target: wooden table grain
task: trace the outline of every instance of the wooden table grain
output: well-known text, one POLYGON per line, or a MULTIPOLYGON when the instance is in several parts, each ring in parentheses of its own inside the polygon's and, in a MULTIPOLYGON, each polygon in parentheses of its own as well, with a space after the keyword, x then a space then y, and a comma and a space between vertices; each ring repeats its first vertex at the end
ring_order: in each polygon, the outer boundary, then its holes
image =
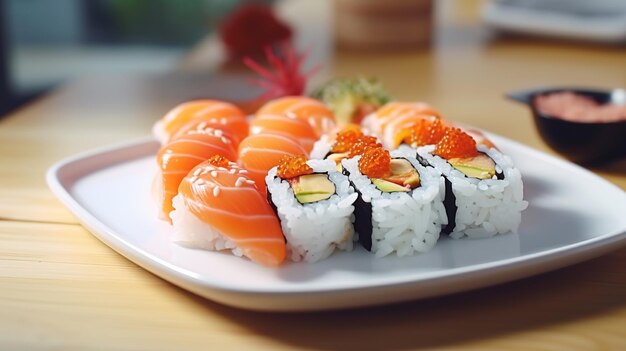
MULTIPOLYGON (((89 234, 46 188, 44 176, 46 169, 59 159, 92 148, 148 135, 153 122, 176 103, 206 95, 205 84, 212 76, 185 72, 156 76, 103 77, 72 82, 0 120, 0 342, 0 349, 120 350, 293 349, 368 349, 579 350, 626 350, 626 249, 621 249, 597 259, 527 279, 465 293, 402 304, 352 310, 302 314, 257 313, 234 309, 205 300, 163 281, 120 256, 89 234)), ((449 117, 492 131, 549 153, 553 153, 538 137, 527 110, 502 98, 506 91, 545 85, 581 85, 611 88, 626 85, 626 54, 623 49, 493 36, 477 23, 477 2, 441 2, 438 6, 439 25, 433 46, 430 50, 390 52, 331 52, 322 78, 363 73, 380 77, 398 99, 430 101, 449 117)), ((626 163, 622 161, 593 171, 626 190, 626 163)))

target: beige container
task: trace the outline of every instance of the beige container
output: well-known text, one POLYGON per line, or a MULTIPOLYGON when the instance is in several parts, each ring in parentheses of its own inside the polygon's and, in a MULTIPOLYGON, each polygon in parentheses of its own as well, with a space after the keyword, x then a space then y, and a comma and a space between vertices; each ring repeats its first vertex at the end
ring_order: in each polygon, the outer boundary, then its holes
POLYGON ((431 0, 335 0, 335 37, 339 46, 343 47, 367 49, 394 48, 407 48, 426 47, 430 45, 433 20, 433 5, 431 0))

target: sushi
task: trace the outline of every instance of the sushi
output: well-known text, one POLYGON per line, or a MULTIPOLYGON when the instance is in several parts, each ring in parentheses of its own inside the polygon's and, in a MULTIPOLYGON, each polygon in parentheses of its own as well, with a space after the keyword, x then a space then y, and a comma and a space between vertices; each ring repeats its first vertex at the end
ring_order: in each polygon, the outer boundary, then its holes
POLYGON ((256 189, 256 185, 236 163, 229 161, 222 156, 216 155, 195 167, 183 180, 173 201, 175 210, 170 214, 173 225, 173 241, 188 247, 230 252, 237 256, 244 256, 257 263, 266 266, 277 266, 285 259, 286 247, 280 224, 272 209, 264 197, 256 189))
POLYGON ((333 253, 335 249, 349 251, 353 249, 353 237, 354 231, 352 221, 354 208, 353 204, 357 197, 346 176, 336 170, 334 162, 327 160, 311 160, 307 161, 304 155, 282 157, 278 166, 271 169, 266 178, 268 197, 270 204, 274 207, 279 218, 287 243, 288 258, 294 261, 315 262, 326 258, 333 253))
POLYGON ((155 123, 153 129, 153 133, 158 140, 163 144, 167 143, 178 131, 191 121, 196 120, 202 120, 210 127, 227 131, 236 137, 237 142, 246 137, 248 133, 248 126, 245 114, 238 108, 234 105, 226 102, 206 99, 186 102, 177 106, 166 114, 162 119, 155 123))
POLYGON ((270 114, 281 114, 288 117, 300 119, 310 124, 314 129, 318 138, 332 130, 336 124, 333 112, 320 101, 308 97, 300 96, 289 96, 270 101, 263 106, 257 111, 257 115, 270 114))
POLYGON ((390 153, 377 144, 365 148, 361 154, 342 161, 344 171, 348 176, 351 184, 359 195, 355 205, 355 226, 359 241, 364 248, 374 253, 378 257, 383 257, 395 252, 397 256, 405 256, 426 252, 433 248, 438 240, 442 225, 446 223, 446 216, 440 186, 439 173, 421 165, 411 152, 397 150, 390 153))
POLYGON ((229 252, 265 266, 276 266, 285 261, 319 262, 338 251, 352 251, 356 242, 375 257, 416 255, 430 251, 444 233, 452 238, 484 238, 507 232, 516 232, 520 224, 522 212, 529 204, 523 198, 522 176, 509 157, 501 152, 482 132, 443 118, 436 109, 425 103, 389 102, 363 118, 362 123, 337 126, 332 112, 321 102, 305 96, 288 96, 267 102, 250 120, 234 105, 214 100, 201 100, 179 105, 155 125, 154 129, 163 144, 157 156, 159 168, 154 184, 161 219, 171 220, 174 241, 184 246, 209 250, 229 252))
POLYGON ((474 238, 488 237, 501 233, 516 232, 521 221, 521 212, 529 205, 523 198, 523 186, 520 172, 514 165, 510 158, 494 148, 490 148, 483 144, 479 144, 468 134, 457 128, 448 128, 438 144, 419 147, 416 152, 422 160, 442 174, 444 179, 445 195, 444 202, 449 223, 443 229, 443 233, 448 234, 453 238, 469 237, 474 238))
POLYGON ((172 199, 178 192, 179 185, 183 178, 197 165, 214 155, 220 155, 228 159, 236 160, 237 151, 231 139, 220 130, 207 127, 200 123, 179 133, 158 151, 157 156, 158 171, 153 183, 153 192, 159 206, 159 218, 170 221, 168 214, 173 210, 172 199))

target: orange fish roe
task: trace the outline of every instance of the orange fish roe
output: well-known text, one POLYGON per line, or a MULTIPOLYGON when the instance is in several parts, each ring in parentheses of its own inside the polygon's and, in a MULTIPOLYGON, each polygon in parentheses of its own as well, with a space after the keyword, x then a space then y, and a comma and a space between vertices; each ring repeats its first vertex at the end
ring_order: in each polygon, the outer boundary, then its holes
POLYGON ((353 144, 349 151, 348 157, 350 158, 358 155, 362 155, 366 150, 372 147, 381 148, 382 144, 378 143, 376 137, 370 136, 362 136, 357 142, 353 144))
POLYGON ((382 147, 369 147, 361 156, 358 162, 359 171, 363 174, 371 178, 382 178, 388 175, 391 171, 391 160, 390 153, 382 147))
POLYGON ((330 151, 333 153, 341 153, 348 152, 353 145, 363 136, 362 132, 357 129, 348 128, 350 129, 345 129, 341 131, 337 134, 335 143, 332 146, 330 151))
POLYGON ((477 156, 478 153, 475 140, 469 135, 458 128, 449 128, 441 140, 436 145, 434 153, 435 154, 445 159, 458 158, 465 158, 477 156))
POLYGON ((413 146, 420 146, 432 144, 437 144, 443 137, 447 128, 442 122, 440 118, 436 118, 433 122, 425 119, 411 125, 400 132, 404 142, 413 146))
POLYGON ((286 155, 282 157, 279 161, 277 175, 282 178, 285 179, 293 178, 299 176, 313 173, 313 169, 306 163, 307 159, 305 155, 301 154, 302 155, 286 155))
POLYGON ((230 161, 226 158, 220 155, 214 155, 207 159, 207 162, 216 167, 223 167, 225 168, 229 167, 229 163, 230 161))

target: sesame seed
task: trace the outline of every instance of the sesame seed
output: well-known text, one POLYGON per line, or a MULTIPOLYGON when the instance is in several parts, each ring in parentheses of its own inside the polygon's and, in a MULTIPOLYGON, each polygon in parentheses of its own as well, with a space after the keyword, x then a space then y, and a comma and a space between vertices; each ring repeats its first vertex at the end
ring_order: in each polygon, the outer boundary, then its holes
POLYGON ((237 170, 235 169, 230 169, 228 172, 231 174, 235 174, 237 170))
POLYGON ((198 179, 198 177, 194 175, 194 177, 193 175, 190 179, 190 182, 193 183, 197 181, 198 179))
POLYGON ((223 136, 223 131, 219 129, 215 129, 214 132, 215 135, 219 137, 223 136))
POLYGON ((235 183, 235 186, 238 187, 242 186, 246 181, 247 179, 243 177, 238 177, 238 178, 235 183))
POLYGON ((216 197, 218 196, 220 192, 220 188, 217 186, 216 185, 213 189, 213 196, 216 197))
POLYGON ((248 172, 247 170, 241 169, 237 171, 239 172, 237 173, 242 174, 247 174, 248 172))
POLYGON ((229 141, 226 137, 222 136, 221 139, 222 142, 226 144, 230 144, 230 139, 229 141))
POLYGON ((216 178, 218 174, 217 171, 214 170, 210 172, 211 176, 215 178, 216 178))
POLYGON ((246 183, 253 185, 257 184, 254 182, 256 181, 251 180, 246 180, 246 183))
POLYGON ((206 182, 202 179, 198 179, 195 183, 200 186, 204 185, 205 183, 206 182))
POLYGON ((201 174, 202 170, 203 169, 199 168, 197 169, 193 172, 194 177, 195 176, 199 176, 197 175, 201 174))

